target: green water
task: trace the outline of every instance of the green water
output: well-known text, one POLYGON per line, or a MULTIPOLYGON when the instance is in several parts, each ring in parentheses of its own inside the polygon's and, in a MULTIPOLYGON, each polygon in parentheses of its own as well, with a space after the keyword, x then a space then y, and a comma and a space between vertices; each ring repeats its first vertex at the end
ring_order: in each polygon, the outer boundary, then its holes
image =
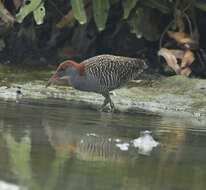
POLYGON ((133 115, 100 113, 101 112, 67 106, 55 106, 39 105, 24 103, 10 103, 0 102, 0 180, 15 184, 30 190, 132 190, 136 189, 141 190, 206 190, 206 127, 200 126, 183 119, 172 119, 148 115, 138 114, 133 115), (153 138, 161 144, 153 149, 150 155, 142 155, 138 153, 138 149, 133 147, 129 141, 139 137, 140 131, 148 130, 152 132, 153 138), (130 143, 128 151, 121 151, 116 145, 117 138, 122 142, 130 143))

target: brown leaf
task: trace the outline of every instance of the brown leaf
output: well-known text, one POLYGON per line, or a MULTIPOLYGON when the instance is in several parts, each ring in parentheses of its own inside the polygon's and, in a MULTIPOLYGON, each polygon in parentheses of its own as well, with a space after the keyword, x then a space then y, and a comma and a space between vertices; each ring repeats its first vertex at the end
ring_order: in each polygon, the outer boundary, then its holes
POLYGON ((189 67, 185 67, 187 68, 182 69, 180 73, 180 74, 188 77, 192 72, 192 71, 189 67))
POLYGON ((181 50, 173 49, 168 50, 178 59, 182 59, 185 53, 185 51, 181 50))
POLYGON ((59 28, 63 28, 69 25, 75 21, 75 18, 72 10, 71 10, 57 23, 56 27, 59 28))
POLYGON ((191 50, 187 50, 184 55, 182 59, 181 66, 182 69, 186 67, 191 65, 195 59, 193 52, 191 50))
POLYGON ((183 32, 176 32, 168 31, 168 36, 173 39, 178 43, 181 44, 193 44, 196 42, 190 37, 191 36, 183 32))
POLYGON ((176 74, 180 74, 180 69, 181 71, 179 64, 178 66, 177 60, 174 54, 170 50, 165 48, 161 48, 158 53, 159 56, 163 56, 166 61, 166 62, 170 68, 171 67, 176 73, 176 74))

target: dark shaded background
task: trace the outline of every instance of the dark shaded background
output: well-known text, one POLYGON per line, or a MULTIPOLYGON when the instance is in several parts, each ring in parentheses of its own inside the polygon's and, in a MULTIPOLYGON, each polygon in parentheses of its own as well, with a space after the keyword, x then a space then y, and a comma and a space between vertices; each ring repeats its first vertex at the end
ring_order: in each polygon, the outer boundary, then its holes
MULTIPOLYGON (((15 23, 11 28, 5 30, 5 25, 1 21, 0 28, 0 34, 5 43, 5 47, 0 52, 0 64, 15 64, 39 66, 46 66, 56 64, 66 59, 75 59, 76 61, 80 61, 98 54, 103 54, 107 53, 112 54, 133 57, 146 57, 149 61, 150 67, 161 71, 161 66, 158 62, 157 52, 159 48, 159 41, 150 42, 143 38, 138 39, 135 35, 130 33, 129 26, 122 18, 123 11, 120 3, 114 4, 110 9, 106 29, 102 32, 98 31, 92 18, 86 25, 81 25, 76 21, 74 25, 59 29, 56 25, 59 21, 71 8, 68 2, 64 0, 59 0, 57 1, 49 1, 45 2, 46 12, 45 22, 41 25, 37 25, 33 19, 32 15, 26 17, 22 24, 15 23)), ((197 13, 197 21, 200 37, 200 48, 206 49, 206 13, 198 10, 197 13)), ((158 24, 161 32, 167 23, 172 19, 172 15, 168 15, 162 18, 158 24)), ((13 1, 6 1, 5 6, 13 15, 15 15, 13 1)), ((166 36, 162 41, 167 40, 166 36)))

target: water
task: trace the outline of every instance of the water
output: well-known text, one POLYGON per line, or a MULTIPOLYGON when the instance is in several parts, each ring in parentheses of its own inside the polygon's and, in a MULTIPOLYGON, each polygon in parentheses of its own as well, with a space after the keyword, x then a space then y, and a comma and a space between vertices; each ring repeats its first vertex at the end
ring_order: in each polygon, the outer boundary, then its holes
POLYGON ((16 185, 17 189, 46 190, 135 190, 204 190, 206 186, 206 127, 200 126, 187 120, 139 114, 131 115, 102 113, 85 109, 66 106, 51 106, 35 104, 19 103, 10 103, 0 102, 0 181, 16 185), (151 131, 153 139, 160 144, 153 148, 149 154, 142 154, 132 144, 132 140, 137 139, 143 131, 151 131), (127 143, 128 150, 120 149, 116 144, 127 143))

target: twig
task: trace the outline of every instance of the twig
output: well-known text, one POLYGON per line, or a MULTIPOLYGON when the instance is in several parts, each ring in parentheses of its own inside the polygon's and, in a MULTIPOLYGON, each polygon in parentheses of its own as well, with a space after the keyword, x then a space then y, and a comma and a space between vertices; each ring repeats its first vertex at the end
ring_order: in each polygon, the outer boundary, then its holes
POLYGON ((188 3, 186 7, 182 10, 183 13, 187 11, 190 7, 192 5, 193 1, 190 1, 190 3, 188 3))

